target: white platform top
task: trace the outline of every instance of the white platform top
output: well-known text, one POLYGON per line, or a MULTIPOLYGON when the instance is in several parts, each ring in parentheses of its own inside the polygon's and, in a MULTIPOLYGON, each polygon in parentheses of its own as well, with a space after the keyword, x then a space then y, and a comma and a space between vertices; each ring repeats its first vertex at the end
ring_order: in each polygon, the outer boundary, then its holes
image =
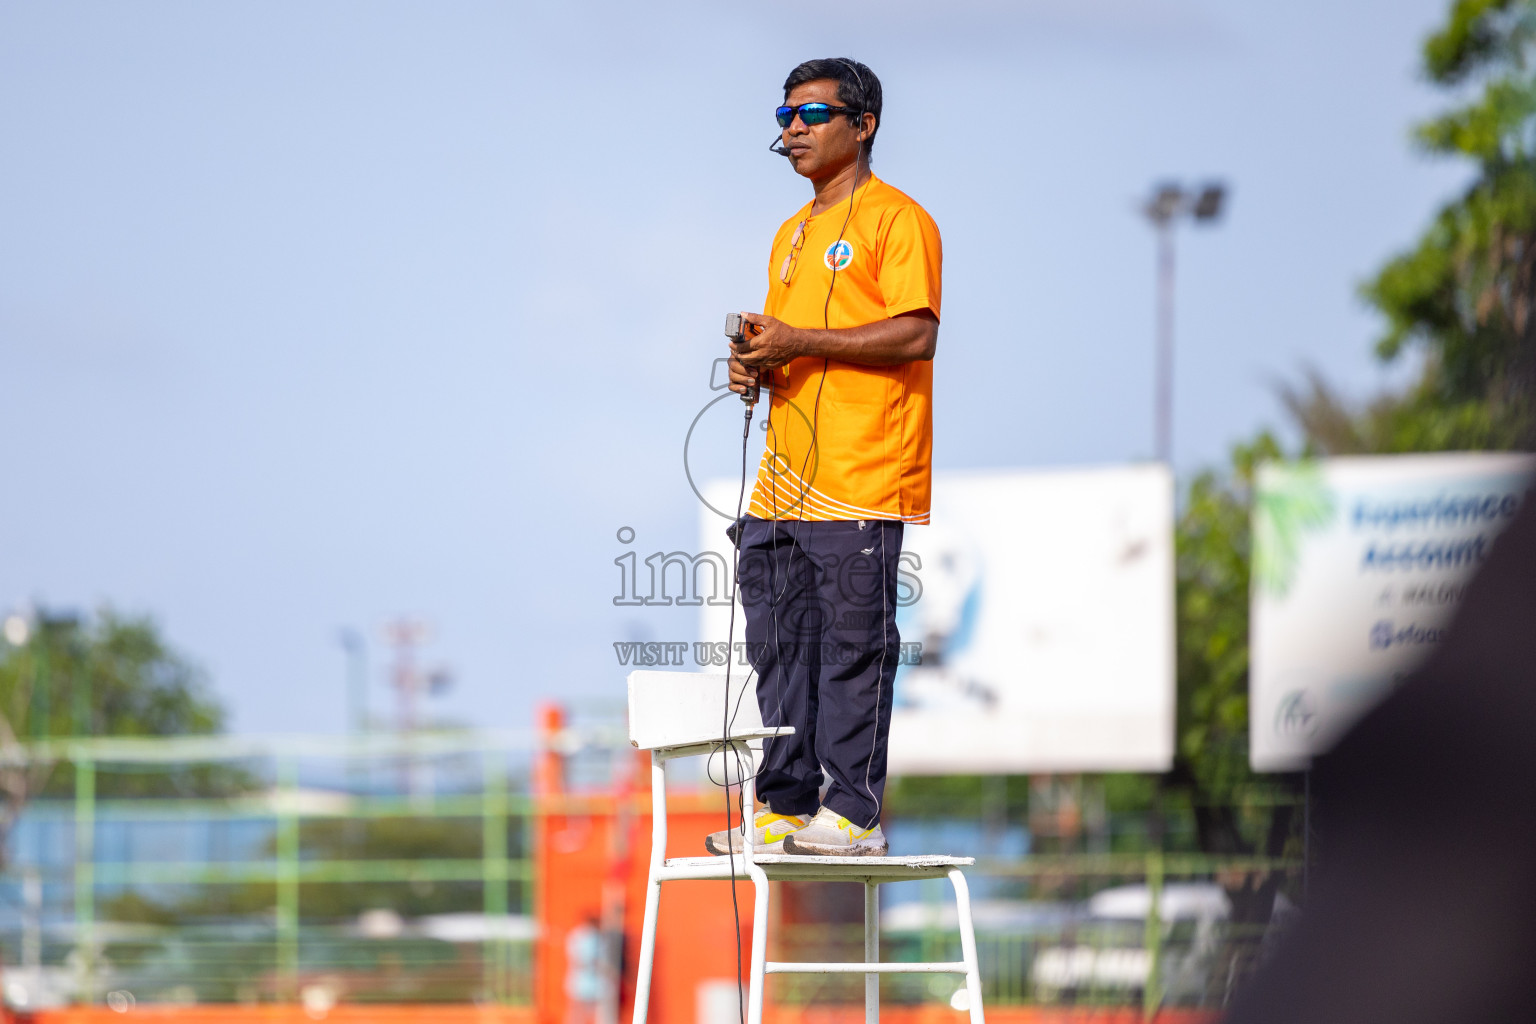
MULTIPOLYGON (((857 881, 865 879, 891 881, 942 877, 952 869, 975 865, 974 858, 942 855, 928 855, 897 857, 853 857, 776 855, 760 854, 754 860, 771 879, 800 880, 834 880, 857 881)), ((670 858, 664 862, 664 872, 672 877, 729 878, 732 870, 729 857, 722 856, 670 858)), ((736 856, 734 868, 735 876, 744 879, 746 871, 744 857, 736 856)))

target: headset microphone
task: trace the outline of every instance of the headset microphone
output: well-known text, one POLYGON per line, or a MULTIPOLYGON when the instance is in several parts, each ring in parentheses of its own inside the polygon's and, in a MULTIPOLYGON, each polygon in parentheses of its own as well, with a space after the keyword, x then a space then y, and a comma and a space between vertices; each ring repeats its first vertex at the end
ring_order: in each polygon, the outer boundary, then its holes
POLYGON ((769 150, 776 154, 787 158, 791 155, 791 151, 787 147, 782 144, 782 134, 775 137, 775 139, 770 145, 769 150))

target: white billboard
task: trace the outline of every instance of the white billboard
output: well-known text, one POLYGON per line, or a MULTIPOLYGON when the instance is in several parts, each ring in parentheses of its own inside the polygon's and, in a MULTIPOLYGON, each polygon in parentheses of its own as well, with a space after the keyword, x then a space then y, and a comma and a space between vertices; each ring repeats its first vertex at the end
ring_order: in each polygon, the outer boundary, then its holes
MULTIPOLYGON (((1059 471, 977 471, 934 474, 931 525, 905 528, 898 622, 904 649, 896 680, 889 760, 891 774, 997 773, 1166 770, 1172 762, 1174 716, 1173 483, 1160 463, 1059 471)), ((704 549, 731 555, 721 536, 726 521, 706 508, 702 526, 704 549)), ((702 639, 725 640, 729 606, 703 607, 702 639)), ((715 507, 733 509, 739 482, 720 482, 706 491, 715 507)), ((735 640, 742 639, 739 608, 735 640)))
POLYGON ((1259 467, 1254 496, 1250 641, 1250 759, 1255 771, 1301 770, 1423 658, 1442 637, 1469 579, 1490 553, 1495 536, 1510 522, 1528 494, 1536 458, 1513 454, 1449 453, 1428 455, 1349 457, 1259 467))

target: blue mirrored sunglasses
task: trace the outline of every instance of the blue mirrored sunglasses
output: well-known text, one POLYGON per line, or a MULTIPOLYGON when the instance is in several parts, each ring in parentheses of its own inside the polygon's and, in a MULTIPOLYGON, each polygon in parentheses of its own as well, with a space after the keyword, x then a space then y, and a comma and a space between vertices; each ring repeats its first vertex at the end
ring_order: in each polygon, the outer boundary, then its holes
POLYGON ((818 102, 813 102, 795 106, 782 106, 776 109, 776 119, 781 128, 788 128, 793 122, 797 114, 805 125, 810 126, 828 123, 836 115, 854 115, 859 112, 849 107, 834 106, 818 102))

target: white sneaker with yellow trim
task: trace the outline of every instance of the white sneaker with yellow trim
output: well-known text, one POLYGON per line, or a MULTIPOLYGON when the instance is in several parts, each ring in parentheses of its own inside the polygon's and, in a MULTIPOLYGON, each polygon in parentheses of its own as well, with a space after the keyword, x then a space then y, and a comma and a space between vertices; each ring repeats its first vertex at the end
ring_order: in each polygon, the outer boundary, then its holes
POLYGON ((888 843, 878 823, 871 829, 863 829, 826 807, 822 807, 808 825, 786 837, 783 844, 784 852, 793 855, 836 856, 854 857, 863 856, 884 856, 888 851, 888 843))
MULTIPOLYGON (((805 827, 811 819, 805 815, 781 815, 765 809, 755 817, 754 853, 781 854, 785 852, 783 844, 785 837, 805 827)), ((705 841, 706 848, 711 854, 718 855, 743 852, 744 827, 728 831, 724 830, 710 834, 705 841)))

